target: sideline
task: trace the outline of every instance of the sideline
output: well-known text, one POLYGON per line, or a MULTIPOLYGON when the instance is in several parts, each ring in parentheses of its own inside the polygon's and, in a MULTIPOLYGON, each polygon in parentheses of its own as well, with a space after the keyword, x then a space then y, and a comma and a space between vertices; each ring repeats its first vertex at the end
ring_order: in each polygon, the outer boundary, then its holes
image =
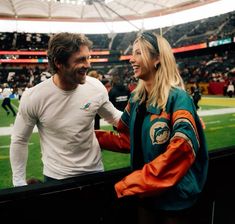
POLYGON ((206 116, 219 115, 224 114, 235 113, 235 108, 223 108, 221 109, 205 110, 198 111, 199 116, 203 116, 201 117, 206 116))
MULTIPOLYGON (((206 110, 204 110, 198 111, 199 116, 203 117, 204 116, 220 115, 223 114, 235 113, 235 108, 224 108, 220 109, 206 110)), ((11 135, 13 126, 9 127, 0 127, 0 136, 2 136, 11 135)), ((101 119, 100 122, 101 127, 109 125, 104 119, 101 119)), ((33 133, 37 133, 38 131, 36 126, 33 130, 33 133)))
MULTIPOLYGON (((0 127, 0 136, 4 136, 11 135, 12 134, 13 126, 9 126, 11 127, 0 127)), ((37 133, 38 131, 36 126, 33 130, 33 133, 37 133)))

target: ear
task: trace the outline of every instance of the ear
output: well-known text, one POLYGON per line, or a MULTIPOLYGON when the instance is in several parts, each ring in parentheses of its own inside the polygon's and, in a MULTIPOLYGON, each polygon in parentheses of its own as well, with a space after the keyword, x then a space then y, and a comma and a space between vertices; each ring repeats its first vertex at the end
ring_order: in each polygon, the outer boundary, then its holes
POLYGON ((60 70, 62 66, 62 64, 57 62, 58 61, 54 60, 54 63, 58 70, 60 70))
POLYGON ((154 68, 157 70, 160 64, 160 60, 157 58, 154 62, 154 68))

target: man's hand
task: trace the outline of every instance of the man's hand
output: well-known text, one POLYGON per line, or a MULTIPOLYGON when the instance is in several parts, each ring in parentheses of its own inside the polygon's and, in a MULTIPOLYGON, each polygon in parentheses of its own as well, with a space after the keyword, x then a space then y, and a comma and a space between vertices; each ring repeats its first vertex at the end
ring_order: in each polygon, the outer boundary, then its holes
POLYGON ((38 183, 42 183, 42 181, 36 178, 30 178, 26 180, 27 184, 29 185, 38 183))

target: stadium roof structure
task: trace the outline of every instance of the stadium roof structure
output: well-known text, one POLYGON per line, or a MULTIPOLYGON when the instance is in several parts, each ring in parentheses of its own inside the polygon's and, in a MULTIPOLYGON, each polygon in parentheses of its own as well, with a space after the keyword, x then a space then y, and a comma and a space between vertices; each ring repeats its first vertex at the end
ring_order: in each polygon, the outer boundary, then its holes
MULTIPOLYGON (((22 31, 20 23, 22 21, 60 22, 64 23, 68 22, 83 23, 88 24, 88 29, 91 29, 88 23, 104 24, 102 25, 107 27, 105 32, 113 32, 115 29, 114 23, 123 22, 130 25, 125 29, 129 31, 135 30, 139 30, 143 28, 142 24, 144 19, 159 17, 194 8, 215 3, 216 2, 222 2, 222 0, 0 0, 0 20, 16 21, 17 25, 11 24, 7 24, 8 30, 13 25, 18 31, 22 31), (137 21, 139 22, 132 22, 137 21)), ((36 28, 31 25, 30 29, 34 30, 36 28)), ((55 24, 53 24, 50 29, 55 28, 55 24)), ((82 26, 78 26, 82 29, 80 32, 84 32, 82 26)), ((188 18, 184 18, 185 21, 188 18)), ((1 32, 3 28, 0 28, 1 32)), ((0 27, 2 27, 1 22, 0 27)), ((45 25, 43 25, 45 29, 45 25)))
POLYGON ((62 21, 69 20, 73 20, 85 22, 110 22, 124 20, 134 20, 163 15, 185 9, 199 6, 203 4, 207 4, 219 0, 0 0, 0 17, 19 19, 28 19, 32 18, 37 19, 62 20, 62 21))

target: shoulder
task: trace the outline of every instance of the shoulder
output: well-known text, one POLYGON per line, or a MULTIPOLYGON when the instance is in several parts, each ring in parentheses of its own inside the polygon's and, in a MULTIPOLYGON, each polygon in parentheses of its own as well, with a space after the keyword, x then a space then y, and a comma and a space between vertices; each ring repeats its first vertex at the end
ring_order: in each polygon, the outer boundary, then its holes
POLYGON ((130 95, 128 102, 128 106, 131 111, 135 106, 135 105, 139 104, 139 100, 135 100, 134 98, 134 94, 133 91, 130 95))
POLYGON ((130 92, 129 100, 131 104, 132 102, 132 104, 135 103, 134 98, 134 93, 132 92, 130 92))
POLYGON ((25 98, 31 98, 33 100, 37 100, 39 97, 39 99, 42 98, 43 95, 48 93, 48 90, 52 89, 50 85, 51 79, 48 79, 24 91, 22 95, 22 99, 25 98))
POLYGON ((192 108, 193 103, 192 98, 186 91, 180 88, 172 88, 170 92, 167 104, 167 107, 172 107, 176 109, 187 109, 192 108))
POLYGON ((93 77, 87 76, 86 79, 86 81, 84 85, 87 87, 95 89, 102 91, 107 91, 105 87, 101 81, 93 77))
POLYGON ((171 99, 172 98, 176 99, 179 98, 179 99, 184 98, 184 99, 186 98, 190 98, 189 94, 183 89, 175 87, 176 88, 172 88, 169 94, 169 98, 171 99))

